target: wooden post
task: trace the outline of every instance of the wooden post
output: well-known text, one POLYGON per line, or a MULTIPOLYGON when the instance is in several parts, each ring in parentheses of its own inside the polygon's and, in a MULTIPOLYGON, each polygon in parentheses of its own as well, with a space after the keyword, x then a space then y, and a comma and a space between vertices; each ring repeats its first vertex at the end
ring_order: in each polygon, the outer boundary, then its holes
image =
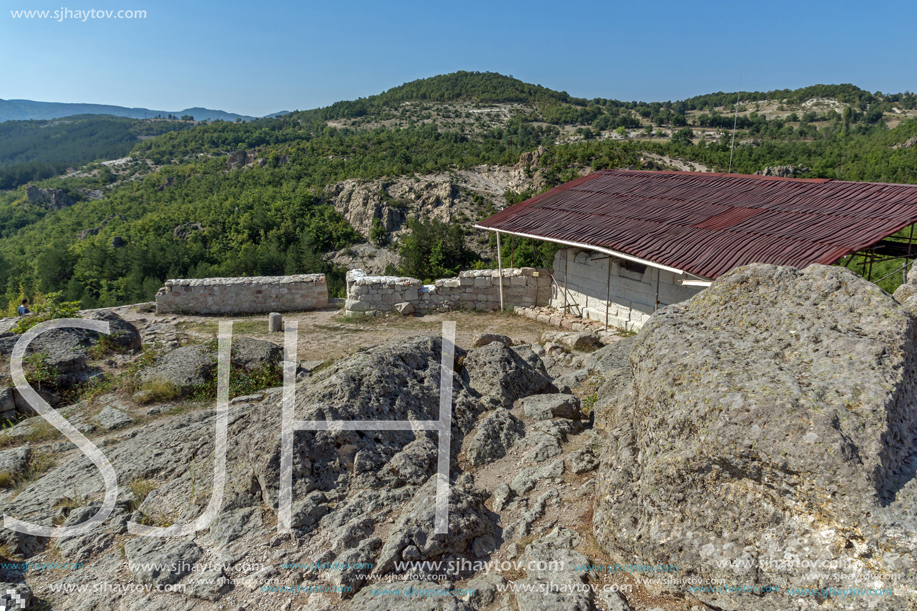
POLYGON ((565 248, 564 275, 564 285, 563 289, 564 293, 564 312, 567 313, 568 300, 567 296, 568 268, 568 262, 569 248, 565 248))
POLYGON ((660 269, 656 267, 657 271, 656 278, 655 295, 654 312, 658 311, 659 303, 659 295, 660 273, 660 269))
POLYGON ((501 233, 497 232, 497 240, 498 260, 499 282, 500 310, 503 311, 504 309, 503 278, 502 264, 501 245, 500 234, 501 233))
POLYGON ((610 290, 610 283, 611 269, 613 261, 613 258, 609 257, 607 260, 608 269, 607 274, 606 297, 605 314, 605 330, 607 331, 609 327, 609 312, 610 290))

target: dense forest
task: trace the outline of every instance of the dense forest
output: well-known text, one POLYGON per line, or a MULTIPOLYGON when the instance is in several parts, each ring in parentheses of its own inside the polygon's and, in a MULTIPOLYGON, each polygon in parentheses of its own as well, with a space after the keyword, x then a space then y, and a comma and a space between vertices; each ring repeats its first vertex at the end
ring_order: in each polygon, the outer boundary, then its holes
MULTIPOLYGON (((7 128, 13 139, 33 143, 29 146, 2 148, 6 141, 0 137, 0 163, 75 165, 106 157, 122 157, 130 148, 131 161, 117 169, 91 162, 69 179, 38 171, 24 180, 46 187, 64 189, 77 203, 59 210, 26 200, 21 182, 10 183, 0 194, 0 295, 3 305, 19 295, 20 284, 25 293, 63 291, 63 297, 93 307, 150 300, 165 278, 327 272, 332 293, 343 292, 343 274, 322 255, 364 240, 330 204, 325 187, 349 178, 372 179, 456 171, 483 165, 515 165, 522 153, 545 147, 538 169, 548 188, 577 176, 586 168, 642 167, 648 152, 725 171, 730 162, 733 92, 702 96, 680 102, 640 103, 581 99, 496 74, 465 72, 409 83, 376 96, 320 109, 242 123, 199 124, 91 118, 33 126, 23 122, 7 128), (232 151, 247 151, 260 162, 234 170, 226 161, 232 151), (507 105, 494 114, 473 113, 483 105, 507 105), (698 135, 704 131, 719 134, 713 140, 698 135), (40 142, 50 143, 46 157, 40 142)), ((835 99, 844 106, 839 110, 806 110, 770 117, 750 111, 740 115, 732 166, 734 172, 753 173, 769 166, 792 164, 810 169, 808 176, 901 183, 917 183, 917 148, 901 146, 917 134, 917 121, 906 118, 889 130, 886 114, 915 107, 913 94, 875 95, 845 84, 792 91, 740 93, 740 100, 778 100, 790 107, 813 97, 835 99)), ((462 244, 466 227, 447 227, 417 220, 400 244, 405 263, 401 272, 427 278, 448 273, 457 266, 489 265, 462 244)), ((540 244, 516 244, 516 258, 536 265, 552 254, 540 244)), ((507 193, 508 205, 534 193, 507 193)))
POLYGON ((79 166, 95 160, 116 159, 127 155, 142 138, 193 127, 193 123, 186 121, 141 120, 101 115, 80 115, 49 121, 9 121, 0 123, 0 190, 12 189, 27 183, 45 179, 61 173, 69 166, 79 166))

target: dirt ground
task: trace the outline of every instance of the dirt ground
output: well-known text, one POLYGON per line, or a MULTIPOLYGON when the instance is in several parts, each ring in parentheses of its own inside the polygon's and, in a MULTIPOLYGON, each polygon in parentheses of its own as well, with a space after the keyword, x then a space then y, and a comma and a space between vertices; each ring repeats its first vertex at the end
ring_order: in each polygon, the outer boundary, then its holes
MULTIPOLYGON (((476 335, 487 332, 507 335, 517 342, 533 343, 538 341, 543 331, 556 328, 510 313, 484 312, 455 312, 417 317, 403 317, 397 316, 349 318, 344 316, 342 307, 335 304, 322 310, 284 314, 284 322, 296 321, 298 325, 298 361, 332 361, 392 340, 425 335, 441 335, 443 322, 452 321, 456 322, 456 345, 469 350, 476 335)), ((116 311, 127 320, 141 324, 169 323, 193 340, 215 337, 220 321, 233 321, 233 334, 269 340, 279 344, 283 343, 282 334, 268 332, 267 315, 221 317, 215 316, 165 315, 138 312, 136 308, 127 306, 116 311)))

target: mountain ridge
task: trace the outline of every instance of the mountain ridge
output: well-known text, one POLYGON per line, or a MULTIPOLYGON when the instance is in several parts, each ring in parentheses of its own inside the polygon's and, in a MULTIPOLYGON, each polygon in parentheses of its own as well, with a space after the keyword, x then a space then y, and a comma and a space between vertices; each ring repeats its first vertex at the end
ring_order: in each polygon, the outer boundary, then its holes
POLYGON ((255 117, 200 107, 193 107, 178 111, 155 110, 141 107, 132 108, 115 105, 80 103, 49 102, 20 99, 0 99, 0 122, 19 120, 48 120, 86 114, 105 114, 114 116, 138 119, 151 118, 161 115, 193 116, 195 120, 218 120, 235 121, 236 119, 251 120, 255 117))

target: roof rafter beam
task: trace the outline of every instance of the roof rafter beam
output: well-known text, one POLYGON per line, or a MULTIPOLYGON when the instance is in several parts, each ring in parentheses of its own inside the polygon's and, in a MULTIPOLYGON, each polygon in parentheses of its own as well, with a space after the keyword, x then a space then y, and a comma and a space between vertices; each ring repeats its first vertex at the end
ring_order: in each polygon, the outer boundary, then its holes
POLYGON ((585 250, 590 250, 603 253, 618 258, 631 261, 673 273, 679 275, 686 275, 685 271, 637 257, 618 251, 594 245, 534 235, 508 231, 491 227, 482 226, 476 224, 473 228, 487 231, 520 237, 551 242, 571 247, 581 248, 585 250))

